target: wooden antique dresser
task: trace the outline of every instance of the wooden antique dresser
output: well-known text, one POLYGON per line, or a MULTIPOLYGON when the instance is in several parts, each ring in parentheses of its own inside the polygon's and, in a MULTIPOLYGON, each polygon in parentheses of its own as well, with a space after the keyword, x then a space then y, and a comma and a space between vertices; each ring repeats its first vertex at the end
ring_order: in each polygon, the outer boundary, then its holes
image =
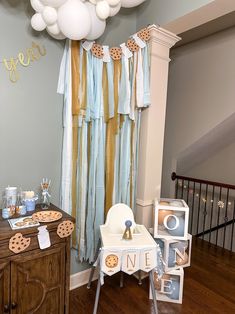
MULTIPOLYGON (((51 205, 49 210, 53 210, 60 211, 63 215, 61 219, 57 221, 48 223, 40 223, 40 225, 46 225, 49 232, 51 243, 51 247, 43 250, 39 248, 37 235, 38 231, 37 227, 27 228, 16 230, 12 230, 7 220, 3 220, 0 216, 0 313, 21 314, 69 314, 69 308, 70 258, 70 237, 60 238, 57 234, 57 227, 63 220, 69 220, 74 222, 73 218, 53 205, 51 205), (9 239, 17 233, 22 233, 23 237, 31 239, 30 245, 23 252, 16 254, 9 249, 9 239)), ((27 214, 28 215, 41 210, 39 207, 35 211, 27 214)))

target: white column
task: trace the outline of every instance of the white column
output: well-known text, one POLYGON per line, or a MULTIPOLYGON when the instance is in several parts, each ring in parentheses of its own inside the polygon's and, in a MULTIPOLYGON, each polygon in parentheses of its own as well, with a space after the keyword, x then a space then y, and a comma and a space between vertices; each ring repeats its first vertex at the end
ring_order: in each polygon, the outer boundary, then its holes
POLYGON ((170 61, 169 54, 170 49, 180 38, 172 33, 154 25, 150 26, 151 36, 151 106, 142 112, 142 117, 140 138, 139 161, 139 166, 137 184, 137 206, 136 219, 137 223, 143 224, 147 227, 151 227, 153 223, 152 214, 152 206, 154 198, 159 198, 161 189, 162 162, 164 138, 165 118, 169 62, 170 61))

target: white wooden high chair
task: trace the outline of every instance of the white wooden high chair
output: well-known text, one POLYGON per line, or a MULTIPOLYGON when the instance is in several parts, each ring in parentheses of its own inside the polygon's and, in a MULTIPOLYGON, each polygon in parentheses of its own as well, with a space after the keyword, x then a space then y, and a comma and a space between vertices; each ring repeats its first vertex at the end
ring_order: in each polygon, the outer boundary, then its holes
MULTIPOLYGON (((135 222, 133 212, 130 207, 125 204, 120 203, 111 207, 108 212, 106 219, 105 224, 100 226, 101 240, 97 249, 96 256, 98 263, 93 264, 87 288, 90 288, 91 283, 94 273, 96 267, 99 266, 101 267, 102 262, 100 259, 102 258, 102 254, 99 253, 105 250, 115 250, 121 252, 127 250, 151 248, 154 249, 157 245, 143 225, 137 225, 135 222), (126 228, 125 223, 127 221, 131 221, 132 224, 130 228, 133 236, 132 240, 123 240, 122 236, 126 228)), ((153 278, 154 269, 150 269, 149 273, 150 285, 153 298, 154 306, 154 310, 155 314, 159 313, 158 312, 157 307, 156 295, 153 278)), ((97 286, 95 302, 94 307, 93 314, 97 313, 101 284, 101 276, 99 276, 97 286)), ((123 285, 123 276, 121 275, 120 287, 124 286, 123 285)))

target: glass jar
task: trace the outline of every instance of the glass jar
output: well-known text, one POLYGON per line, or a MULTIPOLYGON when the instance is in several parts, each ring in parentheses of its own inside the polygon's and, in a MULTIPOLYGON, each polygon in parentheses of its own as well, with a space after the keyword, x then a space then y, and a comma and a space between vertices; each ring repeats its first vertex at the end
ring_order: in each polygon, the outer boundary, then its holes
POLYGON ((13 196, 4 196, 3 199, 3 204, 2 217, 5 218, 11 218, 15 213, 15 202, 13 198, 11 197, 13 196))
POLYGON ((44 209, 44 210, 49 208, 50 206, 50 197, 51 197, 49 193, 48 194, 48 190, 42 190, 41 195, 41 208, 44 209))

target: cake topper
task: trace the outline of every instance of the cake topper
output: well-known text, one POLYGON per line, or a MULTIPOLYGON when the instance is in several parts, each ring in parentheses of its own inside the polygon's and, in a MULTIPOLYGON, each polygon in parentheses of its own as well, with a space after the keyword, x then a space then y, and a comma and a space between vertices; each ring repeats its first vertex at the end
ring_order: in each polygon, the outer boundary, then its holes
POLYGON ((126 225, 125 231, 124 231, 122 239, 129 240, 133 239, 132 238, 132 234, 131 229, 130 227, 132 226, 132 222, 130 220, 126 220, 125 223, 125 227, 126 225))

